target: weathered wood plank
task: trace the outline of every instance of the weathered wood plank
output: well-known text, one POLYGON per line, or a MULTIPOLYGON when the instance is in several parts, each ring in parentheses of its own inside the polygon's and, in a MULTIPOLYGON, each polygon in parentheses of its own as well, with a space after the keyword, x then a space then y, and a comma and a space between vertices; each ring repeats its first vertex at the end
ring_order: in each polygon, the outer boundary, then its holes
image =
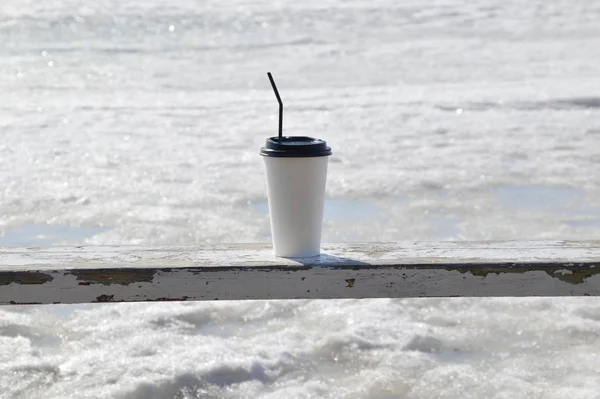
POLYGON ((273 257, 269 246, 253 244, 220 245, 196 247, 122 247, 116 246, 88 247, 0 248, 0 304, 34 304, 140 301, 277 299, 312 298, 342 298, 490 296, 600 296, 600 241, 578 242, 445 242, 437 243, 417 242, 325 245, 321 257, 294 260, 273 257))

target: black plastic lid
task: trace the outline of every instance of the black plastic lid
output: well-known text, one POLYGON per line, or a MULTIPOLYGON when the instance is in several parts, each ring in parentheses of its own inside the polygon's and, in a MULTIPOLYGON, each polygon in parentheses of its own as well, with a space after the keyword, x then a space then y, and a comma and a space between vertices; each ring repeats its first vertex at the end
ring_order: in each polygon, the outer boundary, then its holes
POLYGON ((277 157, 317 157, 328 156, 332 154, 331 148, 327 146, 326 141, 304 136, 289 136, 280 138, 278 137, 271 137, 266 140, 265 146, 261 148, 260 153, 262 156, 277 157))

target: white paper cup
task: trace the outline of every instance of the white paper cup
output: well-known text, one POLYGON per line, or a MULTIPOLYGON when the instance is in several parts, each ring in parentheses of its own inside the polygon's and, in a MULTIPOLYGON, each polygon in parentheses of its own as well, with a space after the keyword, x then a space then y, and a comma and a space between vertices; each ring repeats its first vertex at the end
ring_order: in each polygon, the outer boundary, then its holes
POLYGON ((267 145, 261 150, 265 163, 267 178, 267 190, 273 246, 275 255, 283 257, 310 257, 319 255, 320 250, 327 171, 328 157, 332 152, 324 141, 305 137, 286 137, 274 144, 268 142, 278 138, 271 138, 267 140, 267 145))

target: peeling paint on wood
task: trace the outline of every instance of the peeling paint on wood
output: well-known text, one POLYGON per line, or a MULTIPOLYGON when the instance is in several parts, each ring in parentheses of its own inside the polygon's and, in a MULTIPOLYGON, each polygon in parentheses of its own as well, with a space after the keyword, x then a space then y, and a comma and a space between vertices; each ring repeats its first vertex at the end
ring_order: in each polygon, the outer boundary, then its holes
POLYGON ((474 276, 485 277, 490 274, 517 273, 523 273, 535 271, 543 272, 554 278, 572 284, 579 284, 584 283, 586 279, 600 273, 600 260, 599 262, 575 263, 570 263, 568 271, 564 266, 548 263, 525 263, 521 264, 513 263, 507 264, 487 265, 483 263, 478 265, 473 263, 470 268, 458 267, 454 265, 446 267, 446 270, 455 270, 464 273, 469 273, 474 276))
POLYGON ((153 280, 155 271, 151 270, 139 269, 127 270, 129 269, 101 269, 97 270, 71 270, 71 274, 75 276, 78 281, 81 281, 80 285, 98 284, 107 285, 112 285, 116 284, 123 285, 129 285, 133 283, 148 282, 152 282, 153 280))
POLYGON ((163 302, 164 301, 187 301, 188 297, 186 296, 184 296, 179 298, 177 297, 171 298, 165 297, 157 298, 154 300, 153 301, 163 302))
MULTIPOLYGON (((9 272, 5 273, 1 271, 0 272, 0 285, 17 284, 44 284, 53 280, 52 276, 46 273, 32 271, 14 272, 9 272)), ((0 264, 0 271, 2 267, 0 264)))
POLYGON ((421 242, 325 245, 321 256, 301 259, 275 258, 268 246, 248 244, 193 247, 68 247, 0 248, 0 304, 34 304, 151 301, 234 300, 249 299, 343 298, 497 296, 600 296, 600 242, 530 242, 432 243, 421 242))
POLYGON ((98 296, 94 302, 100 302, 98 303, 109 302, 114 302, 114 295, 108 295, 104 294, 99 296, 98 296))

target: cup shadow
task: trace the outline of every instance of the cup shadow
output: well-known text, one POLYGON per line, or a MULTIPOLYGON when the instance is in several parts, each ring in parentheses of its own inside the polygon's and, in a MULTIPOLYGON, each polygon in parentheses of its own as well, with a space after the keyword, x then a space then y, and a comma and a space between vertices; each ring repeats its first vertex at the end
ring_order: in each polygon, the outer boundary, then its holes
POLYGON ((325 253, 320 253, 322 254, 316 256, 310 257, 282 257, 282 258, 294 261, 300 263, 305 266, 314 266, 343 267, 350 266, 348 267, 365 266, 372 266, 371 264, 355 259, 345 257, 341 257, 325 253))

